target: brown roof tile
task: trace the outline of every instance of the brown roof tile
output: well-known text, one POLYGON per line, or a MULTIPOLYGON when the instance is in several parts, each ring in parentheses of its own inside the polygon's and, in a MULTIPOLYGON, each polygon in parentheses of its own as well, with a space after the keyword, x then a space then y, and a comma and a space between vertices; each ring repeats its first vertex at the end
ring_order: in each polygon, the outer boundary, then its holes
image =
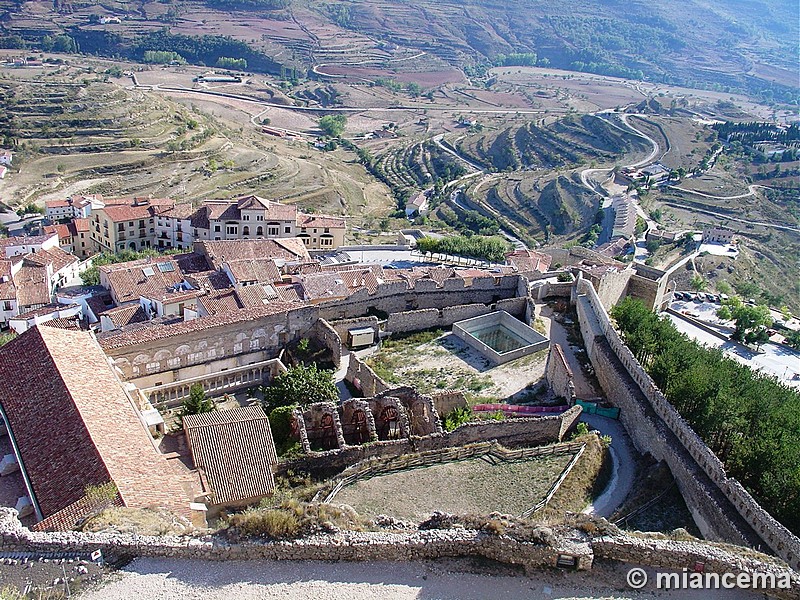
POLYGON ((106 275, 110 288, 116 297, 117 302, 121 304, 144 297, 162 300, 174 293, 175 287, 185 280, 177 262, 168 257, 157 257, 148 262, 147 259, 101 266, 100 270, 106 275))
POLYGON ((130 331, 124 331, 120 333, 109 332, 97 336, 102 348, 109 350, 122 347, 131 346, 144 342, 184 335, 199 331, 204 331, 231 324, 254 320, 266 316, 283 313, 298 306, 287 303, 277 302, 265 306, 249 308, 231 312, 203 317, 187 321, 181 321, 170 323, 160 323, 154 322, 149 326, 130 331))
POLYGON ((228 270, 234 278, 234 283, 248 282, 269 283, 274 283, 281 282, 281 273, 273 260, 269 259, 244 259, 242 260, 231 260, 224 263, 228 270))
POLYGON ((186 514, 189 500, 175 480, 165 459, 158 452, 100 348, 89 332, 75 332, 49 327, 34 327, 5 345, 0 351, 0 401, 18 446, 23 464, 44 517, 51 516, 83 498, 87 486, 114 482, 125 505, 133 507, 160 506, 186 514))
POLYGON ((195 466, 204 476, 209 489, 211 504, 217 505, 258 499, 274 492, 275 488, 272 470, 278 461, 268 418, 259 406, 252 406, 183 417, 184 429, 195 466))

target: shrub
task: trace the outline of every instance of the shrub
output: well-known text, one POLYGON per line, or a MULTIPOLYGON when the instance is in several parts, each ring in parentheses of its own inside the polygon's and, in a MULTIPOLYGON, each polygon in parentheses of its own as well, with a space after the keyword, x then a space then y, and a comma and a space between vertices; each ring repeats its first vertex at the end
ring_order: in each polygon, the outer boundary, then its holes
POLYGON ((280 509, 248 509, 241 513, 232 515, 228 519, 228 523, 237 530, 240 535, 247 537, 264 537, 274 539, 290 539, 296 537, 300 531, 300 522, 297 516, 292 512, 280 509))
POLYGON ((443 424, 446 431, 450 432, 462 425, 468 423, 473 420, 474 415, 472 409, 468 407, 458 407, 445 416, 443 424))

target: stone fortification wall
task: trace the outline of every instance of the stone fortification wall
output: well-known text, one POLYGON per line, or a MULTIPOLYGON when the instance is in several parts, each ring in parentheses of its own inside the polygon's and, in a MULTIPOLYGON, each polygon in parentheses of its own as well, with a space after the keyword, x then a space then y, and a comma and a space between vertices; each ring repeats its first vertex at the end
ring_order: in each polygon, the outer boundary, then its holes
POLYGON ((591 537, 579 530, 556 533, 548 545, 517 541, 505 535, 499 536, 468 529, 439 529, 408 532, 345 532, 281 542, 254 541, 231 543, 221 536, 143 536, 135 534, 62 532, 47 533, 33 532, 22 526, 14 509, 0 508, 0 551, 15 552, 87 554, 99 549, 107 556, 159 557, 204 560, 283 560, 368 561, 416 561, 452 557, 481 557, 511 565, 521 565, 529 575, 542 568, 555 567, 560 556, 575 557, 577 569, 587 570, 593 567, 595 557, 659 569, 692 572, 699 561, 707 573, 774 574, 777 582, 790 583, 791 589, 764 590, 769 596, 787 600, 796 599, 800 576, 769 560, 741 555, 734 550, 701 543, 641 538, 623 534, 591 537))
POLYGON ((464 408, 468 405, 464 391, 442 391, 444 392, 432 393, 431 397, 439 417, 444 418, 456 408, 464 408))
POLYGON ((209 363, 216 362, 215 369, 238 367, 276 357, 285 345, 309 336, 311 330, 318 319, 317 308, 308 306, 256 319, 192 331, 183 335, 153 340, 144 339, 132 345, 104 349, 125 380, 134 380, 139 388, 151 387, 157 382, 165 383, 210 374, 209 363))
POLYGON ((800 574, 786 570, 784 565, 753 557, 744 556, 732 550, 698 542, 692 542, 642 538, 625 535, 595 537, 591 543, 594 557, 650 566, 656 569, 681 572, 685 569, 692 573, 697 563, 702 563, 704 572, 722 574, 730 573, 736 575, 741 573, 754 574, 774 574, 777 582, 789 580, 792 588, 788 590, 778 589, 769 590, 767 595, 778 598, 793 599, 797 597, 797 591, 800 587, 800 574))
POLYGON ((459 316, 459 307, 451 307, 454 298, 465 304, 488 305, 517 297, 520 281, 518 274, 494 277, 480 277, 467 282, 461 279, 448 279, 440 286, 431 280, 420 280, 411 288, 405 280, 381 284, 373 295, 366 289, 361 289, 345 300, 300 308, 251 320, 218 325, 156 340, 142 339, 120 347, 109 344, 103 347, 125 380, 133 380, 141 388, 211 374, 211 362, 216 370, 237 367, 275 357, 284 346, 307 336, 318 319, 332 320, 362 317, 372 309, 390 314, 419 309, 443 309, 443 322, 459 316))
POLYGON ((620 338, 592 286, 585 280, 576 283, 578 295, 577 307, 580 325, 590 358, 600 382, 609 399, 621 408, 621 419, 637 448, 667 462, 701 530, 706 537, 741 543, 758 544, 760 540, 794 569, 800 569, 800 540, 768 514, 736 480, 728 477, 721 462, 671 405, 620 338))
POLYGON ((389 314, 413 310, 451 306, 455 297, 463 304, 481 304, 488 305, 504 299, 517 297, 520 277, 516 275, 505 275, 493 277, 478 277, 469 282, 459 278, 447 279, 440 285, 431 280, 418 280, 412 288, 406 281, 395 281, 382 284, 373 295, 366 289, 359 290, 348 298, 327 304, 318 305, 321 317, 330 320, 346 319, 359 317, 372 311, 380 311, 389 314))
POLYGON ((573 284, 570 282, 544 281, 533 282, 531 289, 531 296, 539 301, 549 298, 558 297, 569 297, 571 293, 573 284))
POLYGON ((591 552, 589 547, 558 540, 554 546, 522 542, 473 530, 455 529, 429 530, 410 533, 342 532, 290 541, 272 542, 251 541, 233 544, 218 536, 191 537, 167 536, 143 536, 132 534, 67 532, 51 533, 32 532, 22 526, 13 509, 0 509, 0 548, 5 552, 19 551, 89 553, 98 549, 108 556, 162 557, 211 560, 313 560, 336 561, 416 561, 447 557, 476 556, 528 568, 555 567, 559 555, 575 556, 578 560, 578 568, 591 569, 591 552))
POLYGON ((355 355, 351 353, 350 355, 348 369, 345 377, 347 381, 353 384, 356 388, 360 390, 365 397, 369 397, 374 396, 388 390, 390 386, 385 382, 364 362, 355 355))
POLYGON ((342 338, 336 329, 323 319, 318 319, 311 330, 311 336, 318 343, 329 350, 331 354, 331 359, 336 368, 340 367, 343 350, 342 338))
POLYGON ((466 305, 449 306, 441 309, 425 309, 399 312, 390 314, 386 324, 386 331, 393 333, 402 333, 437 328, 443 329, 451 326, 455 322, 492 312, 490 307, 482 304, 470 304, 466 305))
POLYGON ((548 385, 553 391, 556 396, 565 398, 570 405, 573 405, 575 401, 575 390, 573 373, 559 344, 552 344, 548 356, 545 372, 545 378, 548 385))

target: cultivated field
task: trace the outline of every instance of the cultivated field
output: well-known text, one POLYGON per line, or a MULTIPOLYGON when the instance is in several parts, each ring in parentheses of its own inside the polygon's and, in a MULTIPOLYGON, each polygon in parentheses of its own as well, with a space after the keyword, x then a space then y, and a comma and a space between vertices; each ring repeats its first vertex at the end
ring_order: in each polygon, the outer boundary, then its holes
POLYGON ((436 510, 458 514, 487 514, 494 511, 517 515, 532 507, 541 500, 572 458, 572 453, 515 462, 501 462, 493 465, 481 459, 475 459, 448 463, 378 476, 343 488, 335 498, 334 502, 351 505, 359 514, 372 517, 383 514, 398 518, 420 521, 436 510))

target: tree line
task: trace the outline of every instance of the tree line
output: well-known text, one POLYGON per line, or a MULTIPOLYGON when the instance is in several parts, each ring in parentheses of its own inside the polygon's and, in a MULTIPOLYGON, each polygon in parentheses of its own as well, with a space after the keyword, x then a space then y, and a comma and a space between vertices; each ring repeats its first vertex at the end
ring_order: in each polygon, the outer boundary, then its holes
POLYGON ((704 347, 679 332, 669 320, 660 318, 636 299, 626 298, 610 311, 626 344, 663 392, 669 401, 723 463, 729 476, 736 478, 770 514, 796 535, 800 534, 800 392, 779 382, 777 378, 757 372, 724 356, 721 350, 704 347))
POLYGON ((497 263, 503 262, 507 253, 511 247, 507 241, 499 237, 475 235, 471 236, 449 236, 438 239, 429 237, 424 237, 417 241, 417 249, 424 253, 438 253, 471 258, 497 263))

